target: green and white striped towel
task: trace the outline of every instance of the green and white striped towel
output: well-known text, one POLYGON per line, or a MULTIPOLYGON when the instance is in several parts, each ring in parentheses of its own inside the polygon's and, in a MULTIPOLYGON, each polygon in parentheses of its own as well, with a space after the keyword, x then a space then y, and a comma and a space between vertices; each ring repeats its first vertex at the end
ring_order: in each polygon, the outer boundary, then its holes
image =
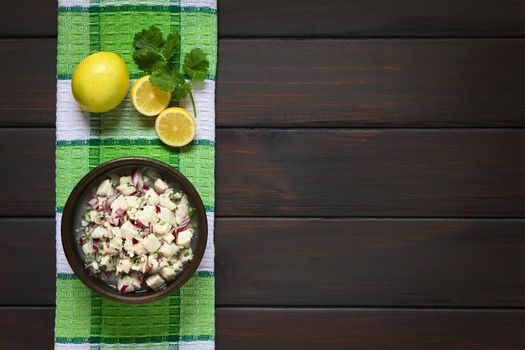
MULTIPOLYGON (((216 0, 59 0, 58 27, 56 149, 56 246, 57 251, 55 349, 190 349, 201 350, 214 349, 215 330, 214 307, 214 247, 213 243, 214 211, 215 112, 214 103, 217 48, 217 19, 216 0), (206 207, 209 231, 205 256, 196 274, 179 291, 160 301, 143 305, 128 305, 112 302, 95 295, 81 283, 73 273, 64 256, 60 236, 61 213, 66 200, 75 184, 91 169, 109 160, 126 156, 146 156, 163 161, 178 169, 190 179, 200 193, 206 207), (173 30, 181 33, 181 57, 194 47, 200 47, 207 53, 210 61, 209 75, 204 83, 194 86, 198 114, 196 139, 188 146, 178 149, 166 147, 157 138, 154 128, 154 119, 141 116, 135 112, 128 97, 116 110, 101 114, 82 113, 72 96, 70 82, 74 68, 88 54, 98 51, 113 51, 121 55, 129 66, 131 82, 143 75, 131 58, 133 33, 156 24, 166 34, 173 30)), ((181 104, 191 111, 191 102, 187 100, 181 104)))

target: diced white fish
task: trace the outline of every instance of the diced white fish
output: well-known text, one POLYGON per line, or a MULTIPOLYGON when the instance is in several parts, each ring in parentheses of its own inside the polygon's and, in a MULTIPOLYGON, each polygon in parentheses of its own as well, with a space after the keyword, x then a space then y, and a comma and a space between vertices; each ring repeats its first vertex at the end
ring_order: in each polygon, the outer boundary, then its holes
POLYGON ((177 207, 176 216, 176 222, 178 225, 183 222, 182 221, 188 217, 189 211, 189 203, 188 198, 185 194, 181 199, 177 207))
POLYGON ((175 270, 173 271, 179 272, 183 270, 183 266, 184 266, 182 262, 183 261, 178 260, 173 263, 172 268, 175 270))
POLYGON ((157 238, 154 234, 151 234, 147 236, 143 241, 144 248, 149 252, 152 253, 158 250, 161 245, 160 241, 157 238))
POLYGON ((146 279, 146 283, 150 288, 154 289, 158 289, 164 285, 165 284, 165 280, 158 274, 154 274, 146 279))
POLYGON ((126 276, 118 280, 117 287, 120 293, 124 294, 125 293, 133 292, 135 290, 133 280, 133 278, 129 276, 126 276))
POLYGON ((186 248, 188 249, 183 250, 180 255, 180 259, 183 263, 188 262, 193 259, 193 253, 191 248, 186 248))
POLYGON ((191 229, 187 229, 178 233, 177 240, 177 244, 186 248, 190 246, 192 238, 193 238, 193 229, 189 228, 191 229))
POLYGON ((128 205, 126 200, 124 196, 120 195, 111 203, 110 207, 114 213, 119 209, 124 211, 128 209, 128 205))
POLYGON ((166 280, 170 281, 174 279, 176 279, 175 278, 177 274, 175 270, 170 267, 165 267, 160 270, 160 275, 166 280))
POLYGON ((98 187, 96 193, 97 196, 109 196, 112 191, 112 184, 110 180, 109 179, 105 179, 98 187))
POLYGON ((162 195, 159 198, 159 204, 164 207, 171 211, 172 211, 177 208, 176 204, 171 201, 168 196, 162 195))
POLYGON ((159 196, 152 188, 148 189, 144 195, 144 197, 149 205, 155 205, 159 203, 159 196))
POLYGON ((147 226, 153 224, 157 223, 157 218, 156 209, 155 207, 150 205, 146 205, 142 210, 138 211, 137 216, 138 220, 143 224, 147 226))
POLYGON ((157 178, 154 183, 154 187, 157 192, 161 193, 165 191, 169 187, 162 179, 158 178, 157 178))
POLYGON ((178 253, 179 249, 176 244, 165 244, 160 247, 160 253, 167 258, 171 258, 174 254, 178 253))
POLYGON ((120 272, 129 273, 130 267, 131 269, 132 264, 130 259, 124 258, 126 259, 120 259, 117 265, 116 270, 118 272, 120 272))
POLYGON ((108 229, 107 229, 102 226, 96 226, 91 232, 91 237, 94 239, 101 239, 105 237, 108 233, 109 232, 108 229))
MULTIPOLYGON (((161 235, 165 235, 171 232, 172 225, 168 223, 162 223, 164 224, 158 223, 154 225, 153 229, 156 234, 161 235)), ((172 237, 174 236, 170 234, 172 237)))

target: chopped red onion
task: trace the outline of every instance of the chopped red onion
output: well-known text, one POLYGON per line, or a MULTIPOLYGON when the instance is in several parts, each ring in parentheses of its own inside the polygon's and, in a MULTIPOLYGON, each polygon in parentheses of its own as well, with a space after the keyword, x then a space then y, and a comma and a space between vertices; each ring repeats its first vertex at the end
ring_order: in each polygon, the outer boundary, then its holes
POLYGON ((126 285, 123 285, 120 290, 120 293, 124 293, 125 291, 128 287, 127 283, 126 285))
POLYGON ((137 187, 139 182, 139 178, 138 169, 135 169, 132 174, 131 177, 132 182, 134 187, 137 187))
POLYGON ((142 228, 145 226, 138 220, 134 220, 136 221, 132 222, 133 225, 138 228, 142 228))
POLYGON ((156 213, 160 213, 161 209, 159 205, 157 204, 156 203, 155 208, 156 213))
POLYGON ((138 188, 141 189, 142 189, 142 188, 144 185, 144 180, 142 175, 141 177, 139 173, 138 180, 138 188))
POLYGON ((190 221, 191 221, 189 217, 186 217, 176 229, 177 234, 178 233, 184 231, 187 226, 189 225, 190 221))
POLYGON ((132 239, 132 244, 135 245, 138 243, 140 242, 136 239, 134 238, 132 238, 132 239))
POLYGON ((98 252, 99 250, 99 248, 97 244, 93 244, 92 247, 95 252, 98 252))
POLYGON ((118 196, 118 194, 116 194, 112 196, 107 199, 107 204, 109 207, 118 196))

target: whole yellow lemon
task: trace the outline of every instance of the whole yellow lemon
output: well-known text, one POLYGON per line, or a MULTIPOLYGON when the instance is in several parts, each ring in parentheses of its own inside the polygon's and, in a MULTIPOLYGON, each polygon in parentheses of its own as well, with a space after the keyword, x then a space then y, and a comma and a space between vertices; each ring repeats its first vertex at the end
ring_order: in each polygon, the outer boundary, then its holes
POLYGON ((72 78, 72 92, 74 97, 78 102, 83 110, 90 112, 101 113, 111 110, 118 106, 126 96, 129 88, 129 72, 125 62, 120 56, 112 52, 97 52, 86 57, 79 63, 74 72, 72 78))

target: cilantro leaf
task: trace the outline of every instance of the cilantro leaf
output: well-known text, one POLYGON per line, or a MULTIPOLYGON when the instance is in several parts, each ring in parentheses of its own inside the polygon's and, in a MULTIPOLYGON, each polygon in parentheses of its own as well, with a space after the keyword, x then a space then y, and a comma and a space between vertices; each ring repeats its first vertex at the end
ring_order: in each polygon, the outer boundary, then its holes
POLYGON ((133 56, 134 61, 140 69, 150 73, 155 69, 161 68, 166 65, 166 61, 162 55, 160 50, 164 43, 163 35, 157 26, 151 26, 151 27, 135 34, 133 44, 134 49, 133 56))
POLYGON ((178 83, 173 77, 171 73, 168 69, 159 69, 161 70, 156 70, 151 73, 150 77, 150 81, 152 84, 160 89, 171 92, 177 87, 178 83))
POLYGON ((151 48, 142 48, 140 49, 136 49, 133 53, 133 58, 139 69, 143 70, 148 73, 151 73, 153 70, 161 68, 166 64, 162 57, 160 53, 151 48))
POLYGON ((133 44, 134 51, 133 58, 138 67, 150 75, 150 82, 156 87, 166 91, 171 92, 174 98, 179 101, 189 95, 192 103, 195 117, 196 117, 196 109, 194 97, 192 91, 192 83, 204 80, 208 72, 209 66, 209 62, 206 55, 202 49, 195 48, 185 55, 182 71, 191 79, 188 82, 176 67, 179 61, 180 43, 180 35, 177 33, 169 33, 165 41, 159 28, 152 25, 149 29, 145 29, 135 34, 133 44))
POLYGON ((178 47, 180 43, 180 35, 177 33, 169 33, 165 42, 162 48, 162 53, 165 59, 168 60, 174 56, 177 51, 178 47))
POLYGON ((183 77, 179 72, 175 71, 171 71, 165 68, 154 70, 150 76, 150 81, 152 84, 160 89, 171 92, 177 89, 180 84, 185 84, 185 81, 183 77))
POLYGON ((136 33, 134 37, 133 46, 135 49, 150 48, 160 51, 160 49, 164 43, 164 39, 163 38, 162 33, 158 27, 152 25, 149 29, 145 29, 140 32, 136 33))
POLYGON ((199 81, 204 81, 209 69, 209 62, 206 55, 203 50, 199 48, 195 48, 185 55, 184 61, 183 70, 188 76, 192 82, 199 81))
POLYGON ((186 97, 190 92, 191 94, 192 84, 190 83, 184 82, 180 84, 179 84, 177 88, 173 91, 173 96, 175 100, 179 101, 186 97))
POLYGON ((180 84, 185 83, 185 80, 182 74, 175 70, 171 72, 173 78, 180 84))

